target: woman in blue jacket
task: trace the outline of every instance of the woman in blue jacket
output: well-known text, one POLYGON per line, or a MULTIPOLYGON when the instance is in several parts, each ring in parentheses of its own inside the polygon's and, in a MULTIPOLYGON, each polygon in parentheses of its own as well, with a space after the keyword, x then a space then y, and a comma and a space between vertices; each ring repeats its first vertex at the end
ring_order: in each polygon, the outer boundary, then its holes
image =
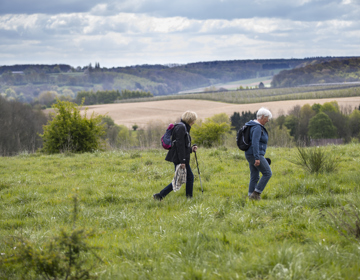
POLYGON ((259 200, 261 199, 260 196, 271 177, 272 173, 270 166, 268 162, 264 157, 266 152, 268 139, 268 133, 264 126, 272 117, 271 113, 268 109, 264 108, 260 108, 257 113, 257 119, 249 121, 245 125, 251 127, 250 134, 251 145, 245 153, 246 158, 249 163, 250 173, 250 177, 249 190, 248 194, 250 199, 259 200), (263 174, 260 180, 260 172, 263 174))

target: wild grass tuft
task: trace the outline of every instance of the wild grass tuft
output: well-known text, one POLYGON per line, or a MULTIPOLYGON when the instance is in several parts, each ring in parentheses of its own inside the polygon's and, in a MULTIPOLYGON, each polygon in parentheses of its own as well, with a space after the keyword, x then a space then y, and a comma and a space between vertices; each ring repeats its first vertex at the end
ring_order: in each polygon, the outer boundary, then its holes
POLYGON ((97 278, 91 272, 95 266, 94 260, 90 261, 93 256, 98 263, 103 261, 95 252, 93 247, 88 245, 87 240, 94 235, 94 231, 90 231, 83 228, 76 227, 76 223, 78 216, 78 206, 77 197, 74 195, 74 206, 72 224, 72 229, 60 229, 58 234, 54 237, 48 240, 43 244, 39 244, 23 237, 22 235, 18 236, 8 237, 11 248, 7 250, 6 256, 2 261, 0 265, 9 271, 15 270, 19 267, 20 274, 23 279, 29 279, 41 277, 44 279, 54 280, 61 279, 93 279, 97 278))
POLYGON ((294 158, 289 161, 299 166, 309 173, 313 173, 317 174, 325 172, 330 173, 335 172, 339 164, 338 158, 332 153, 327 153, 324 149, 320 147, 316 147, 306 148, 297 146, 297 152, 294 158))
POLYGON ((347 200, 347 204, 345 206, 341 206, 340 209, 330 209, 325 212, 330 216, 330 217, 334 225, 336 230, 342 235, 348 238, 355 238, 360 240, 360 211, 358 205, 358 197, 356 197, 355 201, 351 201, 347 200))

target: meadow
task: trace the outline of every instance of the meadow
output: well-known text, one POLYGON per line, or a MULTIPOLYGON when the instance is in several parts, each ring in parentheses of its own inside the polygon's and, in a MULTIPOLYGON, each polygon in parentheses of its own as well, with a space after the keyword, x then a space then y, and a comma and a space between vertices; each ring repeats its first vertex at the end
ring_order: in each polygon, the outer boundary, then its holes
MULTIPOLYGON (((324 147, 326 153, 336 155, 339 164, 337 172, 314 175, 307 173, 289 161, 295 156, 296 149, 269 147, 266 155, 272 159, 273 176, 265 190, 260 201, 248 201, 247 194, 249 172, 244 153, 237 149, 221 147, 209 149, 199 149, 197 154, 204 192, 201 192, 195 159, 190 159, 195 179, 193 199, 185 199, 185 186, 177 193, 172 193, 161 202, 154 201, 152 195, 159 191, 169 183, 173 174, 173 165, 164 160, 166 150, 120 150, 79 154, 66 154, 48 155, 23 153, 15 157, 2 157, 0 163, 0 279, 19 279, 25 267, 14 267, 2 262, 14 252, 13 240, 20 236, 34 243, 40 248, 44 242, 58 233, 61 228, 71 226, 73 207, 72 197, 76 194, 79 200, 77 226, 94 229, 97 234, 88 241, 90 245, 98 247, 97 253, 103 262, 97 261, 93 273, 100 279, 360 279, 360 248, 359 239, 336 227, 329 213, 342 213, 342 206, 349 213, 358 210, 359 203, 360 167, 360 144, 352 143, 347 145, 324 147)), ((355 223, 354 217, 350 216, 349 223, 355 223)))

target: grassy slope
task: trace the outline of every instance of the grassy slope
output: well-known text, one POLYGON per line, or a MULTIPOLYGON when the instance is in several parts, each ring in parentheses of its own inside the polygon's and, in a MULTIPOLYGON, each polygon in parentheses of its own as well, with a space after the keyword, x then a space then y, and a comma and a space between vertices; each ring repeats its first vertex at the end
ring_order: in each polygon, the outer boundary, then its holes
MULTIPOLYGON (((332 227, 328 216, 321 215, 321 209, 338 209, 340 205, 346 205, 346 199, 356 200, 360 182, 360 152, 358 143, 344 146, 334 146, 326 148, 329 153, 335 152, 339 156, 340 168, 336 174, 308 175, 287 161, 296 151, 292 149, 280 148, 269 148, 267 154, 272 160, 273 176, 260 202, 249 202, 246 198, 249 173, 247 163, 242 152, 236 149, 199 149, 198 154, 202 180, 205 191, 202 195, 193 157, 191 163, 195 176, 194 199, 185 200, 184 187, 177 193, 172 193, 162 202, 154 202, 151 196, 168 184, 173 173, 172 165, 164 161, 165 150, 98 152, 92 154, 39 156, 35 155, 22 155, 10 158, 2 158, 0 162, 0 252, 10 254, 5 237, 22 234, 32 240, 41 243, 70 221, 72 205, 70 198, 76 191, 81 199, 78 225, 94 228, 98 233, 92 244, 103 248, 99 253, 107 263, 99 266, 97 270, 102 279, 265 279, 356 279, 360 276, 359 243, 340 236, 332 227)), ((11 272, 4 270, 1 274, 9 276, 11 272)))

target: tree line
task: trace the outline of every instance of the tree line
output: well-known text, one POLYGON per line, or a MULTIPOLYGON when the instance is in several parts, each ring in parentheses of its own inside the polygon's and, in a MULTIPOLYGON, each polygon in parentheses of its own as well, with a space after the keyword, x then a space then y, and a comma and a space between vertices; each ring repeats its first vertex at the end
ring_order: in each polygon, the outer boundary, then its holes
POLYGON ((40 148, 42 148, 42 139, 39 135, 43 130, 42 126, 47 123, 47 116, 41 111, 32 109, 30 106, 17 101, 8 101, 0 96, 0 156, 9 156, 24 152, 28 152, 32 153, 36 151, 40 148))
MULTIPOLYGON (((327 102, 322 105, 317 103, 312 105, 306 104, 303 106, 296 105, 289 111, 287 115, 281 114, 278 118, 274 119, 267 125, 270 136, 270 144, 281 145, 281 143, 289 143, 305 145, 310 145, 312 139, 342 139, 345 144, 353 140, 360 141, 360 106, 353 108, 349 107, 340 107, 336 101, 331 102, 327 102)), ((236 111, 230 118, 233 129, 237 130, 251 119, 255 119, 256 115, 249 112, 242 112, 243 119, 236 111)))
POLYGON ((351 141, 353 138, 360 139, 360 114, 359 107, 355 108, 347 107, 340 108, 337 101, 324 103, 323 105, 315 104, 311 106, 307 104, 301 107, 296 105, 291 111, 289 111, 287 116, 281 116, 277 118, 277 124, 280 126, 284 126, 289 130, 290 134, 294 139, 296 141, 301 141, 308 144, 311 139, 337 138, 342 139, 347 143, 351 141))
MULTIPOLYGON (((166 128, 166 124, 159 122, 150 123, 144 128, 139 129, 136 124, 130 129, 123 125, 116 125, 112 119, 108 116, 81 115, 77 104, 64 100, 59 100, 52 106, 56 114, 48 117, 42 111, 33 109, 28 105, 15 101, 8 101, 0 96, 0 156, 7 156, 14 155, 24 152, 34 152, 38 150, 49 153, 68 152, 89 152, 99 149, 161 148, 160 139, 166 128)), ((286 114, 282 114, 267 124, 267 129, 270 135, 269 140, 269 146, 291 146, 299 144, 304 145, 310 145, 312 139, 323 139, 340 138, 347 142, 360 140, 360 106, 355 108, 341 107, 335 101, 322 104, 295 106, 286 114)), ((248 111, 236 112, 229 117, 224 113, 197 122, 193 127, 191 132, 194 142, 203 147, 224 146, 236 147, 236 131, 248 121, 256 118, 256 113, 248 111)))
POLYGON ((115 90, 108 90, 104 91, 99 91, 95 92, 91 91, 82 91, 78 92, 75 101, 77 104, 81 104, 83 99, 84 99, 84 105, 104 104, 113 103, 117 100, 148 97, 154 97, 152 96, 154 95, 149 92, 140 91, 122 90, 123 91, 115 90))

